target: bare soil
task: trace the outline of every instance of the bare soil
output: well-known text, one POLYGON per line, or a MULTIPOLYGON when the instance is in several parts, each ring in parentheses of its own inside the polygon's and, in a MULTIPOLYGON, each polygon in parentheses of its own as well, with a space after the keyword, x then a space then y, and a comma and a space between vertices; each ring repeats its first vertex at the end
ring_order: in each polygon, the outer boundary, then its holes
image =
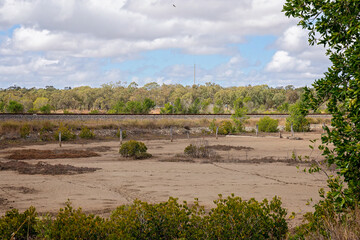
POLYGON ((154 203, 167 200, 171 196, 192 203, 196 197, 208 209, 212 207, 219 194, 226 196, 233 193, 245 199, 254 198, 258 200, 280 196, 289 213, 294 212, 300 216, 313 208, 306 204, 311 197, 315 202, 319 199, 318 189, 326 186, 326 176, 320 173, 308 174, 301 171, 310 164, 301 160, 307 155, 313 161, 322 161, 321 152, 309 149, 309 140, 320 139, 321 135, 317 133, 302 133, 297 136, 302 140, 294 140, 272 136, 261 137, 247 136, 212 137, 190 138, 175 138, 172 143, 169 137, 162 139, 155 138, 143 140, 152 155, 152 159, 138 160, 123 158, 119 155, 119 141, 96 141, 79 144, 64 142, 62 147, 54 143, 42 145, 21 146, 0 150, 0 200, 0 216, 12 207, 23 211, 33 204, 39 212, 57 212, 69 198, 75 207, 82 207, 85 211, 106 216, 119 205, 130 203, 136 199, 154 203), (210 148, 220 156, 220 160, 204 159, 195 159, 180 157, 187 145, 200 140, 208 142, 210 148), (22 161, 8 160, 9 154, 30 155, 35 152, 37 157, 29 157, 22 161), (70 158, 71 153, 93 153, 97 154, 90 157, 86 155, 70 158), (40 159, 38 155, 46 156, 46 159, 40 159), (52 158, 54 152, 57 158, 52 158))

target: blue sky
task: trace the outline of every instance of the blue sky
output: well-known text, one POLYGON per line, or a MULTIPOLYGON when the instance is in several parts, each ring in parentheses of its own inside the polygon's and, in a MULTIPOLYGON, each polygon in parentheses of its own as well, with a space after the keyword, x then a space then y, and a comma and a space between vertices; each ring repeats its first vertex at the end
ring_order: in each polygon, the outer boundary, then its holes
POLYGON ((265 84, 273 87, 290 85, 299 86, 310 85, 316 79, 321 77, 329 65, 322 47, 308 47, 307 42, 307 32, 296 26, 296 20, 285 17, 281 11, 284 0, 227 0, 199 0, 195 2, 188 0, 20 0, 2 0, 0 4, 0 88, 6 88, 13 85, 24 87, 44 87, 50 85, 60 88, 68 86, 74 87, 86 85, 96 87, 109 82, 121 82, 125 85, 134 81, 140 86, 150 82, 156 82, 160 84, 178 84, 188 85, 193 83, 194 64, 196 64, 196 84, 202 84, 209 82, 216 83, 226 87, 265 84))

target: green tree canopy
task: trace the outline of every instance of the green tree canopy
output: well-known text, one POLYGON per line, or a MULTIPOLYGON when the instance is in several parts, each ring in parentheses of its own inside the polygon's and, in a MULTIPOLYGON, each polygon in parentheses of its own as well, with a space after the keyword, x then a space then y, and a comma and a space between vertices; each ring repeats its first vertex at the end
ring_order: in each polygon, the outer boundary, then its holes
POLYGON ((301 19, 298 24, 309 31, 309 43, 312 45, 317 44, 325 46, 332 65, 325 74, 323 78, 316 80, 313 86, 315 91, 306 90, 305 100, 312 109, 316 110, 322 103, 327 102, 327 111, 332 114, 331 128, 326 128, 327 136, 322 137, 323 146, 321 147, 328 163, 337 165, 338 175, 342 177, 347 184, 347 188, 336 178, 329 182, 329 186, 331 190, 328 195, 335 201, 340 208, 355 201, 360 201, 360 83, 360 0, 287 0, 283 8, 286 16, 301 19), (329 147, 330 143, 335 147, 329 147))

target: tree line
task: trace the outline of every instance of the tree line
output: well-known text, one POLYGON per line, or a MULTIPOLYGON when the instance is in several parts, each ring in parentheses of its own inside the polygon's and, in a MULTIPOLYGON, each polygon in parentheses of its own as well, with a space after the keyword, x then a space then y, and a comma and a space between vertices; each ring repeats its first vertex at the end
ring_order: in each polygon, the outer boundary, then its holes
POLYGON ((166 84, 160 85, 154 82, 145 85, 140 88, 134 81, 126 86, 120 82, 104 84, 101 87, 95 88, 84 86, 73 88, 57 89, 51 86, 43 88, 24 88, 13 86, 6 89, 0 89, 0 112, 27 112, 34 113, 39 112, 48 113, 56 111, 58 112, 77 111, 97 113, 147 113, 155 108, 160 109, 160 113, 164 114, 191 113, 195 114, 200 113, 232 113, 239 107, 245 107, 248 113, 257 113, 272 112, 287 113, 290 105, 298 101, 303 92, 303 88, 296 88, 290 85, 285 87, 277 87, 275 88, 265 85, 234 87, 223 87, 217 84, 209 83, 202 85, 184 86, 179 84, 167 85, 166 84))

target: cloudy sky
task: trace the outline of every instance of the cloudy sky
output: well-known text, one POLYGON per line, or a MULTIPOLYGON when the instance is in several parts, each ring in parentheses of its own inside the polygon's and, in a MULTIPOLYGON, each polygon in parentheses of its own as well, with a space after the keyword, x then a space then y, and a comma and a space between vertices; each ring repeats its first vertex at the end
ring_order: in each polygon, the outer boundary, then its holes
POLYGON ((194 65, 196 63, 196 84, 215 83, 225 86, 239 86, 265 84, 273 87, 290 85, 299 86, 310 85, 325 72, 329 64, 322 47, 309 47, 307 41, 307 33, 296 25, 296 20, 287 18, 281 11, 285 0, 94 0, 0 0, 0 88, 6 88, 15 84, 22 87, 43 87, 50 85, 60 88, 86 85, 96 87, 109 82, 120 82, 125 85, 134 81, 140 86, 150 82, 189 85, 193 83, 194 65))

